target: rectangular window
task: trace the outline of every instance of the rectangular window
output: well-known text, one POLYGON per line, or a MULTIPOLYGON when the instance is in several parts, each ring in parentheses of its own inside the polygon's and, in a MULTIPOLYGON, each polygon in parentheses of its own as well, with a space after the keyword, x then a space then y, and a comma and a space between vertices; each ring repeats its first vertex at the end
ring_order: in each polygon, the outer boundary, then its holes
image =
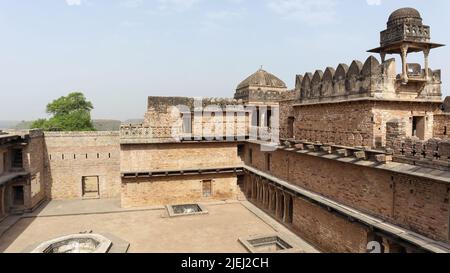
POLYGON ((13 157, 12 166, 14 168, 23 168, 23 160, 22 149, 13 149, 12 153, 13 157))
POLYGON ((418 137, 419 139, 424 140, 425 136, 425 117, 421 116, 415 116, 414 118, 413 116, 412 132, 412 136, 418 137))
POLYGON ((203 180, 202 183, 202 193, 203 197, 211 197, 212 195, 212 180, 203 180))
POLYGON ((249 164, 252 164, 253 157, 253 153, 252 149, 249 149, 249 164))

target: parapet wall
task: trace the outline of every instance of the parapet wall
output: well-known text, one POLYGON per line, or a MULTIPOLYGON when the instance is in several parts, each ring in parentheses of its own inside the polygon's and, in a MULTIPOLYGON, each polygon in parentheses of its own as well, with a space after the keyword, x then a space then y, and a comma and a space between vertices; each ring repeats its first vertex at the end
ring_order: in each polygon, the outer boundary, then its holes
POLYGON ((233 139, 248 135, 248 127, 250 114, 245 109, 241 100, 222 98, 200 98, 200 99, 184 97, 148 97, 148 107, 145 117, 144 123, 140 125, 123 125, 121 128, 121 143, 141 143, 172 142, 179 139, 204 138, 218 137, 219 138, 229 137, 233 139))
POLYGON ((450 140, 443 140, 434 138, 427 141, 423 141, 415 137, 404 137, 402 138, 397 138, 394 142, 393 150, 394 154, 394 159, 398 161, 421 166, 436 168, 444 170, 450 170, 450 140))
MULTIPOLYGON (((329 67, 324 71, 318 69, 313 73, 308 73, 296 76, 296 89, 300 94, 299 100, 304 103, 308 103, 354 99, 364 97, 371 97, 387 99, 415 99, 419 97, 423 99, 440 99, 441 93, 440 87, 441 79, 441 74, 440 70, 430 71, 430 80, 423 86, 420 84, 413 84, 406 86, 402 86, 399 81, 399 76, 397 75, 395 59, 388 60, 381 64, 375 57, 371 56, 363 63, 356 60, 352 62, 349 67, 347 64, 340 64, 336 69, 329 67)), ((415 76, 424 77, 425 72, 420 69, 415 76)), ((414 64, 415 69, 421 65, 414 64)))

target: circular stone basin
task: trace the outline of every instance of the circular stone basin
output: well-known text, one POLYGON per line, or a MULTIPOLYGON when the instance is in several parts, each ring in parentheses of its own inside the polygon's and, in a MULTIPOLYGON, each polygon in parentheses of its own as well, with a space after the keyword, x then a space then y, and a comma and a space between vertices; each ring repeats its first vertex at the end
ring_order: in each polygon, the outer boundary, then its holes
POLYGON ((96 234, 75 234, 62 237, 42 243, 36 248, 31 253, 107 253, 111 246, 112 242, 104 236, 96 234))

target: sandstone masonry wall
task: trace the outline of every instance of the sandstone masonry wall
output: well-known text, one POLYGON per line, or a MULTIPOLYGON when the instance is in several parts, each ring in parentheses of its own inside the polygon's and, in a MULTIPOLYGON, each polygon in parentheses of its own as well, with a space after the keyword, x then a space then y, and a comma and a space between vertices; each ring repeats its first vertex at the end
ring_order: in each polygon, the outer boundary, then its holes
POLYGON ((46 198, 45 191, 45 172, 44 165, 45 167, 44 148, 45 144, 44 135, 40 132, 35 132, 31 131, 30 134, 29 144, 26 147, 23 152, 23 160, 25 172, 26 171, 30 172, 31 178, 30 184, 24 188, 25 195, 23 196, 27 197, 25 201, 27 208, 33 208, 46 198), (27 199, 29 196, 30 200, 27 199))
POLYGON ((151 206, 157 205, 182 204, 227 200, 232 200, 237 198, 237 179, 235 174, 216 174, 212 175, 199 175, 168 177, 146 178, 123 179, 121 199, 121 206, 125 208, 151 206), (208 197, 203 197, 202 186, 202 181, 211 179, 212 189, 212 194, 208 197))
POLYGON ((296 106, 294 109, 295 115, 294 134, 295 138, 300 140, 317 141, 324 143, 334 143, 339 145, 354 146, 367 146, 371 147, 373 144, 373 124, 372 119, 373 115, 371 111, 371 103, 367 102, 347 102, 349 103, 311 105, 307 106, 296 106))
POLYGON ((133 172, 157 170, 180 170, 200 168, 232 167, 239 166, 243 163, 237 153, 237 143, 203 143, 173 143, 147 144, 143 145, 137 144, 121 145, 121 172, 133 172))
POLYGON ((253 144, 248 144, 246 160, 246 164, 256 168, 309 190, 320 194, 341 203, 378 217, 434 239, 444 241, 449 241, 449 210, 450 186, 446 184, 427 179, 380 170, 307 155, 278 150, 271 153, 270 170, 267 169, 267 154, 261 151, 259 145, 253 144), (250 161, 248 148, 252 150, 252 164, 250 161))
POLYGON ((119 132, 60 132, 56 133, 52 132, 45 132, 45 142, 46 182, 47 196, 52 199, 78 199, 82 198, 82 178, 85 176, 98 176, 99 180, 99 193, 101 198, 115 198, 120 196, 120 155, 119 132))
MULTIPOLYGON (((413 117, 418 116, 425 117, 425 140, 433 137, 433 119, 435 114, 439 113, 439 103, 433 103, 381 101, 368 101, 359 101, 324 104, 298 105, 294 107, 295 118, 294 131, 295 138, 299 140, 307 140, 312 142, 331 143, 338 145, 351 146, 364 146, 377 148, 386 146, 386 124, 394 119, 404 123, 406 136, 412 136, 413 117)), ((285 132, 288 125, 286 115, 290 111, 281 111, 280 132, 285 132)), ((289 107, 288 102, 283 102, 281 107, 289 107)))
POLYGON ((386 146, 386 123, 395 120, 404 124, 405 137, 412 137, 413 119, 414 116, 425 117, 425 123, 424 138, 425 140, 433 138, 433 126, 439 121, 434 121, 434 116, 440 112, 439 107, 439 103, 432 103, 398 102, 381 101, 373 103, 373 109, 374 139, 376 147, 386 146))
POLYGON ((447 114, 435 115, 434 117, 433 137, 444 139, 449 138, 450 134, 450 113, 445 113, 447 114))
POLYGON ((294 204, 293 221, 292 226, 294 231, 300 236, 318 246, 324 251, 328 252, 347 253, 355 253, 353 252, 365 253, 368 241, 368 237, 369 229, 356 223, 349 222, 348 220, 333 214, 316 205, 301 198, 294 198, 294 204))

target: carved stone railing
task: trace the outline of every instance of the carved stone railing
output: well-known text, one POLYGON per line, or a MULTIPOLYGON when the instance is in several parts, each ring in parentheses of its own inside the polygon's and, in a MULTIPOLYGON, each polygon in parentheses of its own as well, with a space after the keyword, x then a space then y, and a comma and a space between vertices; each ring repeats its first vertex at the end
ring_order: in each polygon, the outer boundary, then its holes
POLYGON ((200 131, 195 132, 199 128, 194 128, 194 133, 184 133, 181 126, 151 126, 139 124, 140 125, 122 125, 120 129, 120 142, 123 144, 134 144, 157 143, 191 141, 234 141, 247 139, 248 135, 248 130, 244 130, 243 135, 239 134, 239 132, 233 131, 235 132, 227 136, 227 131, 223 128, 223 133, 219 134, 214 129, 212 132, 204 130, 204 128, 200 131))
POLYGON ((357 130, 352 131, 348 131, 344 130, 338 132, 330 130, 319 130, 299 129, 296 133, 296 138, 306 140, 311 142, 332 143, 336 143, 337 145, 341 145, 353 147, 357 147, 372 146, 372 137, 367 133, 363 133, 357 130))
POLYGON ((394 155, 394 159, 397 161, 402 162, 445 170, 450 170, 450 140, 444 140, 435 138, 427 141, 423 141, 415 137, 409 137, 407 138, 400 138, 395 141, 393 149, 394 155))
POLYGON ((172 136, 174 135, 176 136, 179 129, 169 126, 157 126, 135 125, 122 125, 120 129, 120 137, 121 143, 146 143, 175 141, 176 139, 172 136))

